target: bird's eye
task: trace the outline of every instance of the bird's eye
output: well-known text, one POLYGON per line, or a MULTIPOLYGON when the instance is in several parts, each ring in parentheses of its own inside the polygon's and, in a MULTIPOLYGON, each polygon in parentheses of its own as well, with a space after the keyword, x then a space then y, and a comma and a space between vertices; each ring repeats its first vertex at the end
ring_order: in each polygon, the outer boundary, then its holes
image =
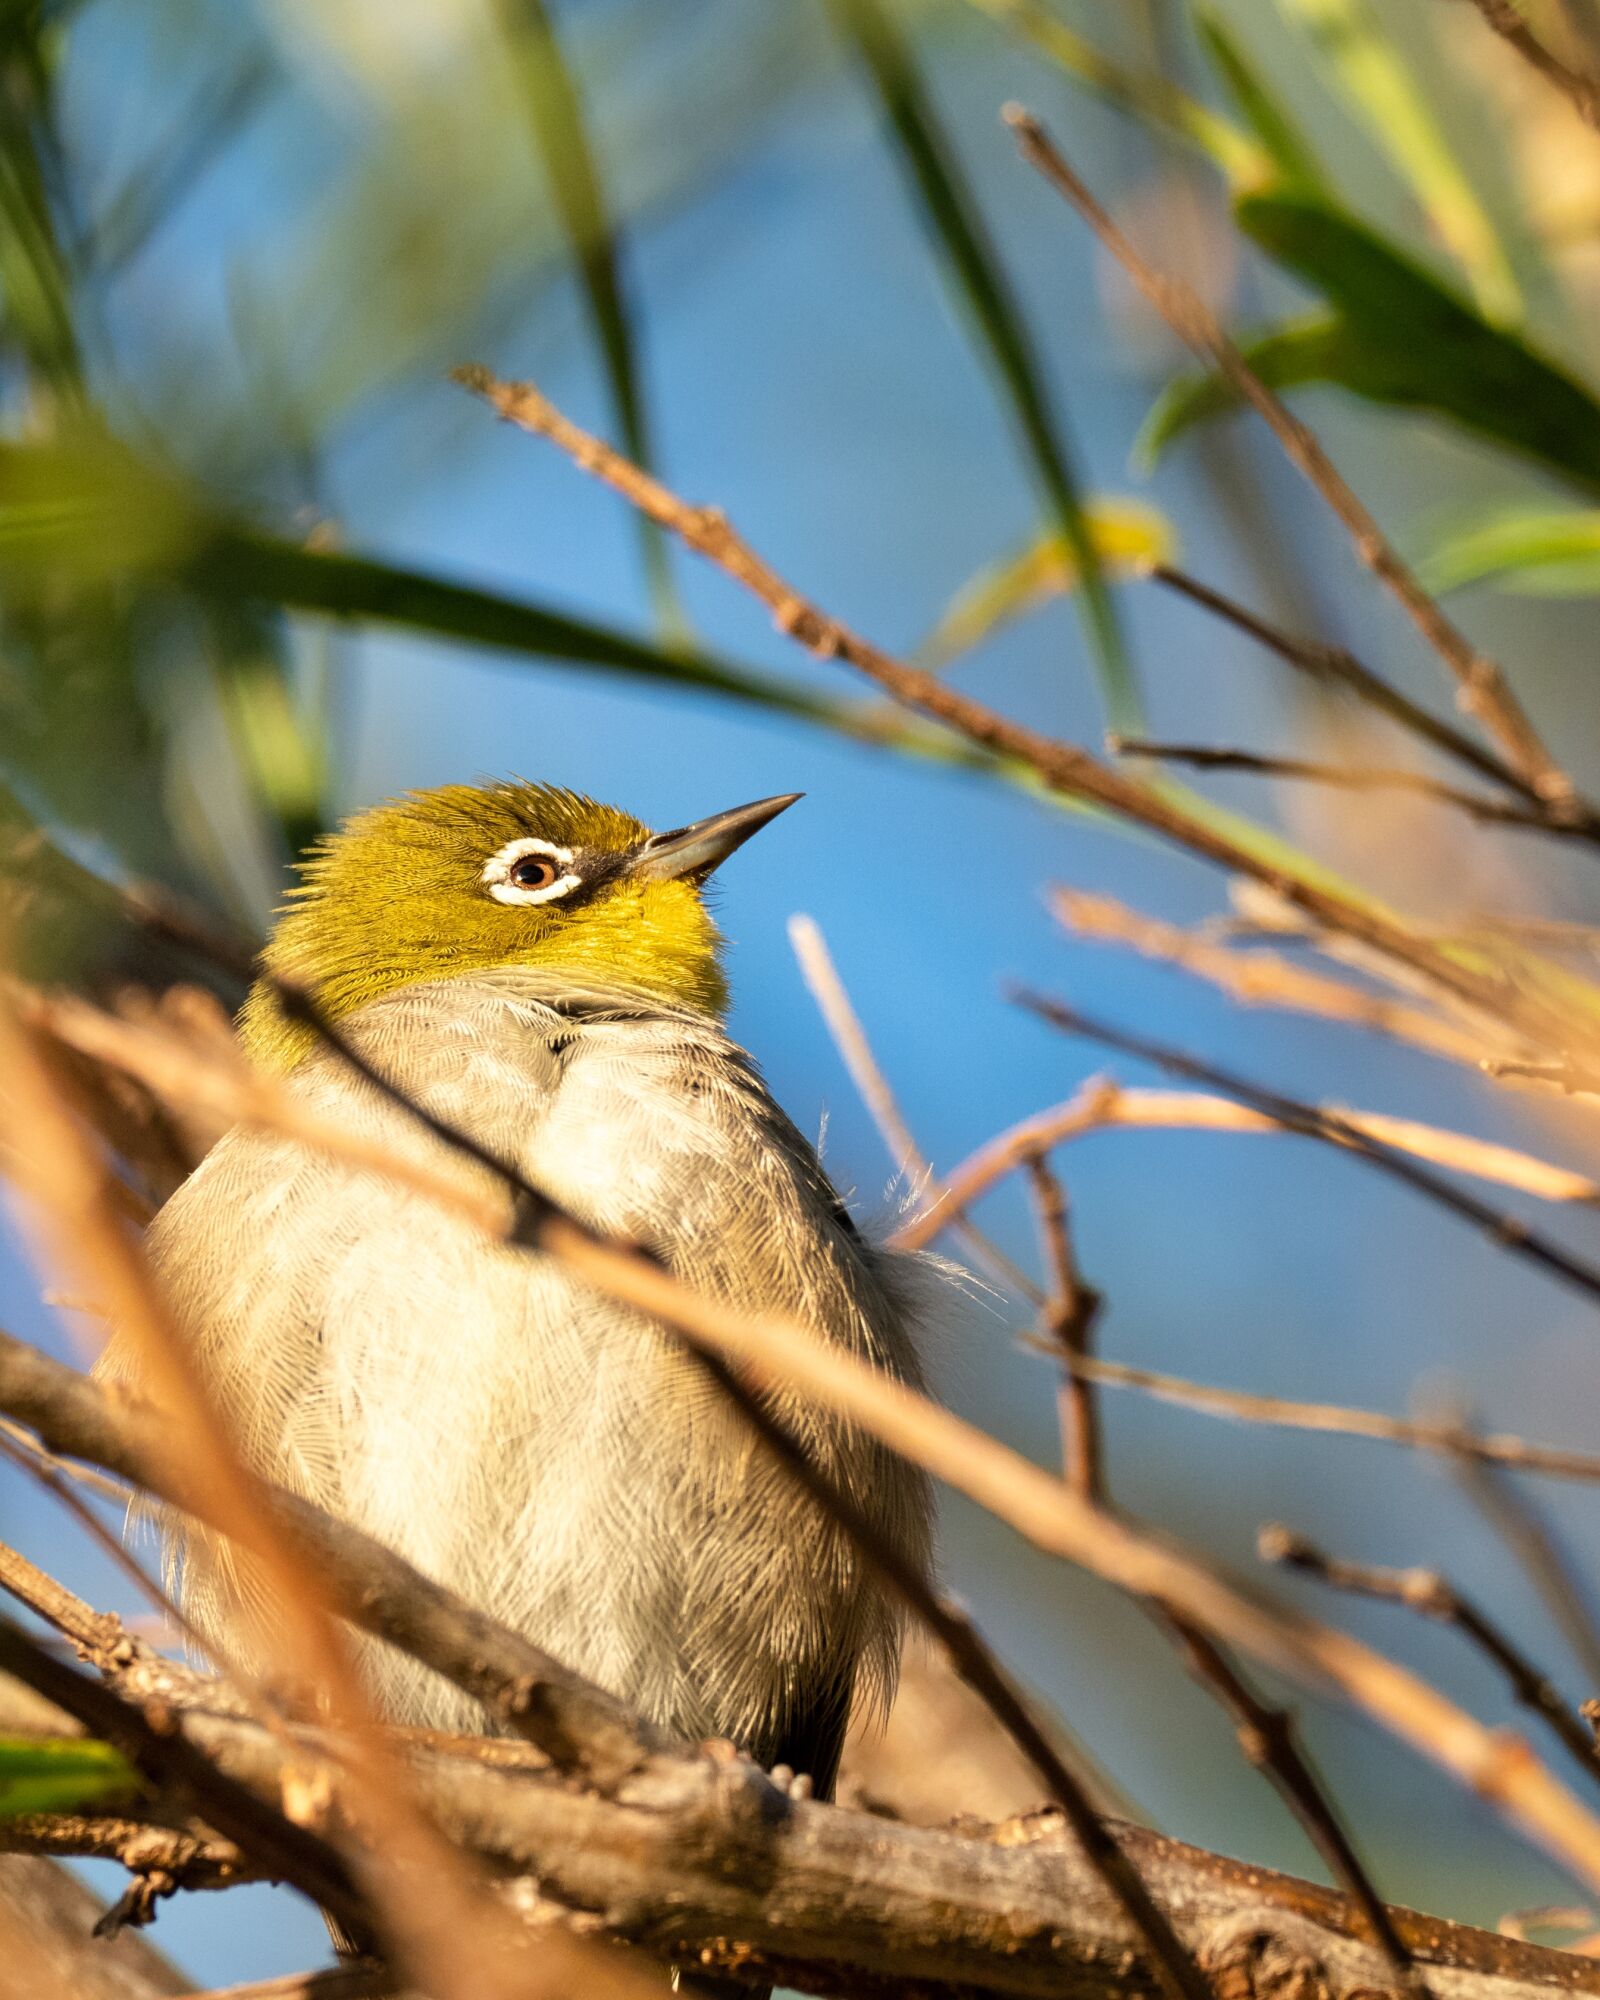
POLYGON ((559 878, 559 870, 553 858, 537 854, 528 854, 515 862, 508 871, 508 880, 519 887, 532 890, 549 889, 559 878))
POLYGON ((552 902, 568 895, 579 886, 581 877, 574 867, 574 851, 530 835, 509 842, 485 863, 480 877, 492 898, 505 904, 534 905, 552 902))

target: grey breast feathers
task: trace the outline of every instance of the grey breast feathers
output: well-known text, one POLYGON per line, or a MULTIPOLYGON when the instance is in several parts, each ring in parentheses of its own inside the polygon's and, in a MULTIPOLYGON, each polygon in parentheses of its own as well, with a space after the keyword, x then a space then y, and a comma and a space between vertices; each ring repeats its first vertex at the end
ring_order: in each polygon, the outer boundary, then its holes
MULTIPOLYGON (((251 1461, 263 1472, 348 1518, 684 1734, 727 1734, 763 1755, 826 1690, 887 1691, 897 1647, 896 1617, 843 1542, 749 1433, 675 1337, 570 1278, 548 1260, 493 1241, 415 1193, 269 1134, 237 1130, 224 1138, 156 1220, 152 1248, 181 1319, 251 1461)), ((773 1101, 750 1059, 705 1017, 646 1009, 624 996, 555 994, 523 975, 495 975, 407 989, 351 1016, 347 1030, 374 1065, 599 1228, 644 1243, 687 1283, 746 1310, 787 1313, 900 1379, 920 1380, 912 1332, 931 1278, 926 1264, 870 1246, 853 1228, 812 1151, 773 1101)), ((780 1395, 774 1404, 825 1468, 916 1564, 927 1562, 929 1505, 924 1481, 854 1428, 780 1395)), ((318 1113, 494 1193, 493 1179, 425 1134, 327 1051, 297 1069, 290 1087, 318 1113)), ((247 1582, 209 1547, 174 1545, 188 1608, 203 1627, 228 1628, 247 1582)), ((382 1699, 406 1719, 453 1724, 479 1721, 423 1670, 385 1654, 372 1665, 382 1699)), ((114 1343, 108 1367, 126 1373, 129 1357, 114 1343)))

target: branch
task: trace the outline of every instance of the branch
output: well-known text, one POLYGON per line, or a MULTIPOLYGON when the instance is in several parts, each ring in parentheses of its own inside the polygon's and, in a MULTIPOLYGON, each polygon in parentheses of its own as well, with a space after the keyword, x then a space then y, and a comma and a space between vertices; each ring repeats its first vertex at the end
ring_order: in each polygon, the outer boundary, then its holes
MULTIPOLYGON (((1543 803, 1526 779, 1494 753, 1446 721, 1436 717, 1387 682, 1346 649, 1291 635, 1211 586, 1168 564, 1154 565, 1149 575, 1242 631, 1295 668, 1317 680, 1333 680, 1423 741, 1536 805, 1543 803)), ((1543 825, 1552 826, 1557 818, 1546 804, 1543 825)))
POLYGON ((1285 1130, 1347 1148, 1375 1169, 1413 1189, 1472 1226, 1496 1246, 1539 1267, 1594 1302, 1600 1302, 1600 1269, 1530 1229, 1516 1218, 1496 1210, 1421 1167, 1399 1150, 1380 1142, 1341 1113, 1308 1104, 1268 1090, 1185 1053, 1095 1020, 1058 1002, 1018 990, 1012 998, 1064 1033, 1081 1035, 1152 1063, 1169 1072, 1220 1089, 1285 1130))
POLYGON ((1270 755, 1237 748, 1161 741, 1114 735, 1107 739, 1107 749, 1117 756, 1188 764, 1197 768, 1238 772, 1294 780, 1357 791, 1384 790, 1405 792, 1462 812, 1480 823, 1505 825, 1567 836, 1591 837, 1591 830, 1580 823, 1555 818, 1533 806, 1508 802, 1451 786, 1425 774, 1400 768, 1335 766, 1287 756, 1270 755))
POLYGON ((1348 532, 1357 557, 1396 599, 1456 679, 1459 704, 1481 724, 1539 799, 1594 824, 1595 810, 1576 798, 1571 779, 1561 770, 1528 719, 1497 665, 1470 644, 1426 591, 1328 457, 1314 433, 1261 381, 1193 288, 1150 267, 1064 159, 1036 119, 1013 104, 1001 114, 1014 133, 1024 158, 1078 211, 1149 304, 1198 355, 1211 361, 1270 427, 1291 463, 1301 472, 1348 532))
POLYGON ((1235 1421, 1365 1438, 1490 1465, 1512 1467, 1557 1478, 1600 1482, 1600 1455, 1565 1450, 1501 1434, 1484 1435, 1456 1423, 1405 1420, 1346 1406, 1292 1400, 1212 1386, 1100 1358, 1080 1357, 1072 1366, 1097 1385, 1141 1390, 1159 1400, 1214 1417, 1235 1421))
POLYGON ((1205 935, 1135 911, 1111 898, 1057 885, 1049 893, 1050 910, 1071 936, 1126 946, 1143 956, 1174 965, 1213 984, 1238 1004, 1279 1008, 1304 1013, 1379 1033, 1443 1058, 1479 1068, 1488 1039, 1501 1039, 1489 1025, 1485 1034, 1473 1034, 1443 1020, 1427 1008, 1368 991, 1302 966, 1279 953, 1234 950, 1205 935))
POLYGON ((1361 1564, 1327 1555, 1307 1538, 1277 1523, 1261 1528, 1257 1545, 1263 1560, 1301 1570, 1333 1588, 1394 1602, 1456 1628, 1488 1658, 1505 1678, 1516 1700, 1541 1716, 1590 1781, 1600 1781, 1600 1770, 1594 1736, 1549 1678, 1491 1620, 1437 1571, 1421 1568, 1400 1569, 1361 1564))
POLYGON ((1481 17, 1492 31, 1505 41, 1528 65, 1564 96, 1581 118, 1593 128, 1600 130, 1600 81, 1562 60, 1540 40, 1512 0, 1471 0, 1481 17))
POLYGON ((1155 788, 1109 767, 1077 745, 1045 737, 1001 715, 928 673, 895 659, 810 603, 735 532, 722 511, 688 505, 661 482, 567 419, 530 383, 504 383, 479 366, 453 370, 455 378, 487 401, 503 419, 558 444, 572 459, 716 565, 769 608, 779 628, 820 657, 840 659, 911 708, 933 717, 992 752, 1025 763, 1054 792, 1102 806, 1234 872, 1265 884, 1309 916, 1421 971, 1458 997, 1525 1024, 1563 1050, 1572 1041, 1574 1023, 1540 997, 1497 975, 1453 960, 1370 903, 1343 894, 1319 879, 1286 875, 1278 861, 1244 844, 1155 788))
MULTIPOLYGON (((1080 2000, 1148 2000, 1154 1969, 1058 1816, 1044 1812, 1000 1825, 983 1836, 909 1826, 808 1801, 776 1800, 748 1763, 672 1755, 656 1759, 611 1797, 575 1788, 552 1772, 504 1768, 419 1750, 407 1766, 429 1811, 447 1835, 536 1886, 542 1902, 601 1917, 625 1941, 682 1965, 791 1980, 812 1993, 880 2000, 888 1993, 951 2000, 991 1995, 1080 2000)), ((1391 1991, 1393 1981, 1383 1957, 1361 1939, 1361 1917, 1349 1899, 1306 1882, 1207 1853, 1123 1823, 1115 1836, 1165 1907, 1183 1944, 1218 1982, 1253 1963, 1249 1951, 1294 1945, 1327 1979, 1307 1992, 1391 1991)), ((1546 2000, 1560 1994, 1600 1996, 1600 1964, 1395 1909, 1393 1924, 1439 2000, 1546 2000)), ((178 1710, 174 1726, 234 1779, 275 1796, 298 1754, 251 1720, 178 1710)), ((526 1881, 509 1884, 510 1900, 526 1908, 526 1881)))

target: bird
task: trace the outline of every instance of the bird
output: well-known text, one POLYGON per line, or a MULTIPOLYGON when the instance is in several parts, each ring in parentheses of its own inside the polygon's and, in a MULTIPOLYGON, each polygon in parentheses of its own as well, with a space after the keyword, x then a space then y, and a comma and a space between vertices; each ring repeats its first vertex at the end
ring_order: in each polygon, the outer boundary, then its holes
MULTIPOLYGON (((150 1226, 150 1257, 204 1380, 252 1469, 366 1530, 683 1741, 723 1740, 831 1798, 850 1714, 887 1706, 897 1671, 901 1613, 871 1564, 795 1481, 672 1331, 590 1288, 546 1257, 494 1240, 409 1187, 256 1126, 221 1136, 150 1226)), ((726 1025, 724 943, 707 900, 712 871, 801 795, 772 796, 665 832, 572 790, 514 779, 411 793, 356 813, 306 854, 238 1020, 245 1051, 307 1110, 485 1188, 485 1169, 444 1148, 282 1001, 288 985, 304 990, 374 1072, 477 1141, 596 1229, 645 1249, 692 1289, 740 1310, 781 1313, 904 1384, 925 1386, 918 1341, 946 1279, 934 1262, 872 1241, 726 1025)), ((904 1565, 930 1572, 932 1500, 924 1477, 853 1423, 774 1388, 767 1405, 904 1565)), ((163 1519, 169 1577, 190 1623, 234 1660, 263 1604, 247 1561, 185 1519, 163 1519)), ((493 1727, 474 1700, 407 1656, 367 1639, 359 1657, 375 1707, 393 1721, 448 1731, 493 1727)), ((137 1353, 115 1336, 100 1369, 137 1387, 137 1353)))

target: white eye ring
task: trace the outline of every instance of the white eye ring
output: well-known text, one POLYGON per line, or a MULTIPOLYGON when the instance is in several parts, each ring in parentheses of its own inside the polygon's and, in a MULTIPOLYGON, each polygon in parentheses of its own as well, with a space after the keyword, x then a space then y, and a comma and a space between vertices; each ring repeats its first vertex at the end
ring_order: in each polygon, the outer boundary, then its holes
POLYGON ((494 899, 505 904, 536 905, 551 902, 568 894, 580 884, 581 877, 571 871, 573 851, 535 837, 524 837, 510 841, 485 862, 480 878, 494 899), (529 856, 535 856, 549 861, 562 871, 558 879, 542 887, 527 887, 512 880, 512 871, 520 861, 529 856))

